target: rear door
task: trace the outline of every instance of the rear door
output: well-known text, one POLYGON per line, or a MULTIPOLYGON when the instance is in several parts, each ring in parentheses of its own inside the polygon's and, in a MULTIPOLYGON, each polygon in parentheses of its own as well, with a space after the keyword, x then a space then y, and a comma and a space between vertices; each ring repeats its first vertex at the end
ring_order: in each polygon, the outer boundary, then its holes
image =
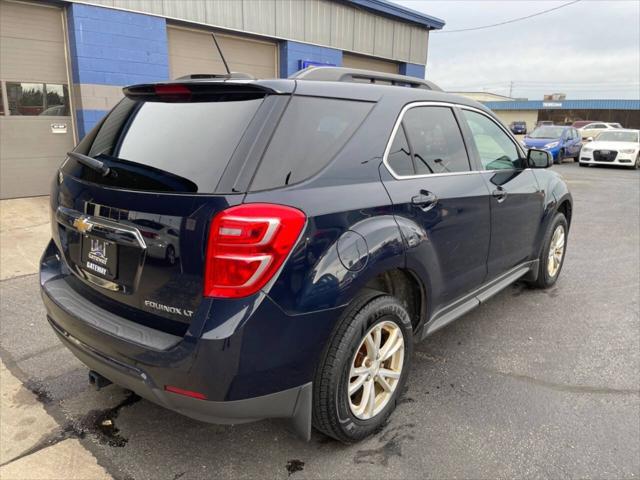
POLYGON ((133 320, 144 320, 147 313, 154 326, 166 325, 171 330, 189 324, 202 299, 205 246, 210 220, 217 212, 242 201, 244 193, 217 187, 236 163, 234 155, 243 151, 239 163, 245 163, 251 155, 245 144, 255 145, 257 137, 254 130, 256 123, 264 127, 264 111, 273 112, 275 103, 286 103, 285 97, 243 92, 247 87, 229 86, 230 93, 203 97, 187 94, 184 99, 174 94, 188 88, 179 86, 166 96, 147 95, 123 99, 110 113, 77 147, 75 151, 101 161, 108 170, 100 172, 70 157, 62 167, 52 200, 54 212, 54 239, 63 255, 77 286, 89 297, 109 307, 127 307, 133 320))
POLYGON ((491 279, 532 258, 535 239, 542 219, 544 196, 531 169, 529 169, 523 154, 511 136, 490 116, 478 110, 463 107, 462 114, 468 125, 473 142, 472 147, 484 171, 482 175, 491 193, 491 244, 488 263, 488 278, 491 279))
POLYGON ((485 278, 490 236, 490 209, 487 189, 480 173, 472 171, 467 151, 454 110, 449 105, 417 103, 405 108, 396 127, 393 140, 385 153, 384 162, 391 175, 383 175, 383 181, 391 197, 400 224, 418 224, 422 231, 404 235, 407 242, 407 268, 423 273, 431 282, 432 309, 436 309, 480 285, 485 278))

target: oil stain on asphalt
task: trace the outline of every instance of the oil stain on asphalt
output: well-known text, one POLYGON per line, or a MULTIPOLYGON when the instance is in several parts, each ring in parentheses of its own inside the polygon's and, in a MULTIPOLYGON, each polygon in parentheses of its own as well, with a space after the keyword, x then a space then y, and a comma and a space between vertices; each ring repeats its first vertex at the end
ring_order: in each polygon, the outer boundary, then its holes
POLYGON ((292 459, 287 462, 286 467, 289 476, 296 472, 301 471, 304 469, 305 462, 296 459, 292 459))

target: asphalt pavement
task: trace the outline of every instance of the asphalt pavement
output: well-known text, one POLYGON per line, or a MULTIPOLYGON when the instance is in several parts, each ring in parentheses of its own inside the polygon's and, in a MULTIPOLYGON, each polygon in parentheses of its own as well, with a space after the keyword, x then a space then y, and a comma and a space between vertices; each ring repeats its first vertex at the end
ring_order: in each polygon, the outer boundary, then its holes
POLYGON ((386 427, 374 437, 356 445, 344 446, 316 432, 308 444, 297 439, 286 421, 272 420, 237 426, 219 426, 199 423, 140 399, 114 385, 97 392, 88 385, 86 368, 60 345, 45 320, 35 274, 0 281, 1 313, 0 357, 12 374, 31 390, 60 427, 55 436, 41 440, 49 445, 75 438, 94 455, 101 466, 116 479, 185 480, 207 478, 487 478, 510 477, 543 478, 640 478, 640 172, 610 168, 579 168, 574 162, 552 167, 564 175, 574 196, 574 211, 565 264, 558 284, 546 292, 515 284, 469 314, 416 346, 408 385, 401 404, 386 427))

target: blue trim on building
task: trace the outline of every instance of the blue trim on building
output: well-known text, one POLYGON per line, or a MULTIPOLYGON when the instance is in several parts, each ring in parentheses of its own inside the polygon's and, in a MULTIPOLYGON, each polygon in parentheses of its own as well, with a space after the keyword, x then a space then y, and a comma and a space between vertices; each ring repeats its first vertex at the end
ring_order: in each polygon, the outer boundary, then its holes
POLYGON ((341 50, 285 40, 280 42, 279 46, 280 60, 279 73, 281 78, 286 78, 297 71, 303 68, 303 62, 309 62, 315 65, 319 65, 342 66, 343 53, 341 50))
POLYGON ((484 105, 492 110, 591 110, 640 110, 640 99, 634 100, 610 99, 600 99, 596 100, 573 100, 551 101, 504 101, 482 102, 484 105))
POLYGON ((400 63, 399 68, 399 74, 404 75, 415 77, 422 79, 425 79, 425 65, 416 64, 408 63, 400 63))
POLYGON ((445 24, 444 20, 413 10, 385 0, 347 0, 352 4, 359 6, 371 11, 398 19, 415 23, 431 29, 442 29, 445 24))
POLYGON ((169 79, 168 45, 165 19, 149 15, 128 12, 74 3, 68 6, 68 27, 73 81, 78 84, 98 84, 124 86, 129 84, 144 83, 169 79))
POLYGON ((80 109, 76 111, 76 122, 78 133, 79 138, 83 138, 108 112, 107 110, 84 110, 80 109))

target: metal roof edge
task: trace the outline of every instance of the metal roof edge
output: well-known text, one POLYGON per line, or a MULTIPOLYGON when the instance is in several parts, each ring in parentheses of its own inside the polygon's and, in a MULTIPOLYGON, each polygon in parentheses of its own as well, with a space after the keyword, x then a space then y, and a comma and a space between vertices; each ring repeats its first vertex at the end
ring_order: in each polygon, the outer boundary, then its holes
POLYGON ((430 29, 442 29, 445 24, 444 20, 425 14, 391 2, 387 0, 345 0, 347 3, 364 8, 371 11, 393 17, 397 19, 413 22, 424 26, 430 29))

